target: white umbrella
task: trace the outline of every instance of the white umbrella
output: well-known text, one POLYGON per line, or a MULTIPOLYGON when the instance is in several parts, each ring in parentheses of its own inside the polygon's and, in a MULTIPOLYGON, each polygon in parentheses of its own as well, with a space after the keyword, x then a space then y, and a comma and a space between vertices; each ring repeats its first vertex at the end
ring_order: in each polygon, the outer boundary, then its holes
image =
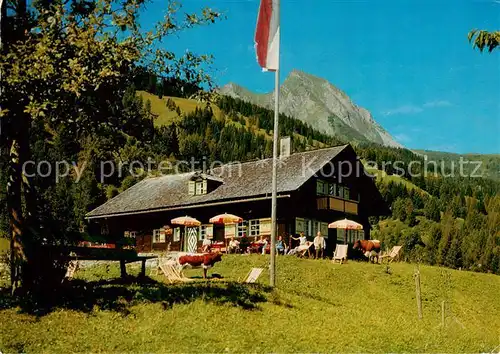
POLYGON ((328 225, 328 228, 333 228, 351 230, 362 230, 363 226, 360 224, 354 221, 347 219, 343 219, 345 220, 340 220, 333 222, 328 225))

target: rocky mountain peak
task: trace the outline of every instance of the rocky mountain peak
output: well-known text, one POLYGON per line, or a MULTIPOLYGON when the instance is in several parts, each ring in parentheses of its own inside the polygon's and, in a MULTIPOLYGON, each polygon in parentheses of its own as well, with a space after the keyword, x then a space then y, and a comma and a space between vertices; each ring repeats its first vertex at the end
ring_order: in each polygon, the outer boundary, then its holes
MULTIPOLYGON (((370 112, 364 108, 356 106, 346 93, 336 87, 325 79, 294 69, 290 73, 281 86, 280 90, 280 112, 299 119, 309 124, 313 127, 329 134, 336 135, 347 140, 368 141, 379 143, 384 145, 401 147, 374 119, 370 112)), ((226 84, 219 93, 234 97, 272 109, 273 105, 273 93, 263 94, 254 93, 234 83, 226 84)))

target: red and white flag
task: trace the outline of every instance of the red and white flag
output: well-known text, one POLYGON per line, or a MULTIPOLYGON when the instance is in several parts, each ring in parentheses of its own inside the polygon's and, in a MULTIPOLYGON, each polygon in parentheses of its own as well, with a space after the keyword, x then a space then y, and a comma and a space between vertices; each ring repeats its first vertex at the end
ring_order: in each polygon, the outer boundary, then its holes
POLYGON ((279 49, 280 37, 279 10, 279 0, 261 0, 255 37, 255 45, 258 63, 264 70, 275 71, 279 69, 279 49))

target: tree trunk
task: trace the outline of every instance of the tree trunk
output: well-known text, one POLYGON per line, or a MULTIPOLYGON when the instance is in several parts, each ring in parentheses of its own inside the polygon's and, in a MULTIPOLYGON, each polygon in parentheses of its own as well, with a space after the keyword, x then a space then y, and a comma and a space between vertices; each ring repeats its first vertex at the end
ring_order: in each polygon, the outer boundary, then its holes
POLYGON ((11 281, 12 293, 16 293, 21 287, 22 271, 23 265, 26 261, 26 256, 23 242, 24 220, 22 212, 21 191, 22 165, 19 158, 19 144, 17 139, 13 139, 11 143, 9 155, 9 178, 7 190, 7 203, 10 220, 11 238, 10 246, 11 254, 11 281))
POLYGON ((36 210, 36 199, 30 186, 29 179, 23 175, 23 167, 25 162, 31 160, 29 143, 30 125, 30 116, 23 112, 13 112, 9 134, 10 142, 7 195, 7 204, 11 236, 10 244, 11 252, 11 281, 12 293, 17 293, 25 286, 29 287, 30 278, 33 274, 28 270, 28 262, 30 258, 32 242, 32 234, 30 231, 30 226, 36 210))

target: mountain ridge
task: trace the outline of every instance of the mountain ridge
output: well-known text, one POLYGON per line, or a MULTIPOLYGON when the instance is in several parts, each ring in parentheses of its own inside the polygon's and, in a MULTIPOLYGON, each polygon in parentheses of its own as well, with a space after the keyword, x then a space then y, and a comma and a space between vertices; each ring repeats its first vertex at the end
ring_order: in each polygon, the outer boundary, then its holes
MULTIPOLYGON (((280 112, 304 121, 317 129, 326 133, 360 142, 373 142, 392 147, 403 147, 376 121, 368 110, 355 104, 346 93, 323 78, 319 77, 294 69, 283 82, 280 88, 280 112)), ((230 82, 218 90, 221 94, 244 100, 263 107, 272 109, 274 104, 274 92, 260 94, 255 93, 236 83, 230 82)))

